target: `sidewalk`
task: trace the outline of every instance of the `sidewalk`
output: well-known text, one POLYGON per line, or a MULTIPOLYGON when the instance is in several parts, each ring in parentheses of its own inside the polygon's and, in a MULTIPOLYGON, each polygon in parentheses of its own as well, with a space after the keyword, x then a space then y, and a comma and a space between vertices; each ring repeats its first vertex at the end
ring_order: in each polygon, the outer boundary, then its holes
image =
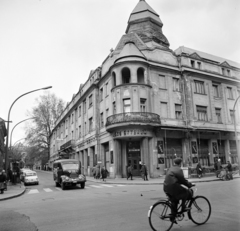
MULTIPOLYGON (((147 178, 149 179, 148 181, 144 181, 141 177, 133 177, 133 180, 128 179, 128 180, 125 178, 114 178, 116 179, 107 178, 105 182, 101 179, 94 179, 93 177, 87 176, 87 181, 98 183, 113 184, 133 185, 156 185, 163 184, 165 177, 165 175, 162 176, 158 178, 147 178)), ((204 176, 201 178, 190 178, 187 180, 193 183, 211 182, 214 181, 220 181, 222 180, 218 178, 217 179, 215 175, 213 176, 204 176)), ((236 178, 240 178, 239 174, 235 175, 234 174, 234 179, 236 178)))
MULTIPOLYGON (((87 176, 87 182, 91 182, 108 184, 112 184, 133 185, 156 185, 163 184, 165 177, 165 175, 162 176, 158 178, 150 178, 148 181, 144 181, 141 177, 133 177, 133 180, 128 180, 125 178, 117 178, 113 179, 111 178, 107 178, 105 182, 102 181, 102 179, 94 179, 93 177, 87 176)), ((0 201, 14 198, 20 196, 24 193, 26 189, 24 185, 22 184, 17 184, 15 185, 8 185, 7 191, 4 191, 4 194, 0 194, 0 201)), ((220 181, 219 177, 217 179, 215 175, 213 176, 204 176, 201 178, 192 178, 188 179, 190 182, 195 183, 209 182, 216 181, 220 181)), ((239 174, 235 174, 233 179, 240 178, 239 174)), ((43 171, 47 173, 48 173, 47 171, 43 171)), ((51 172, 49 172, 49 173, 53 173, 51 172)))
POLYGON ((12 185, 10 182, 10 186, 8 183, 7 190, 8 191, 4 191, 4 194, 0 194, 0 201, 11 199, 22 195, 22 193, 23 195, 26 189, 24 185, 19 183, 15 185, 12 185))

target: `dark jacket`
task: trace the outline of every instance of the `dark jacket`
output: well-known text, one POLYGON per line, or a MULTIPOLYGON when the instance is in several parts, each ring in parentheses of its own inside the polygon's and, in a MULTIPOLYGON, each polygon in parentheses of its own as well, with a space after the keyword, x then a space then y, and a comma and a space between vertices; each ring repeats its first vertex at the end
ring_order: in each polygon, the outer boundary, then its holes
POLYGON ((132 171, 132 166, 128 166, 127 170, 129 174, 130 173, 131 175, 132 171))
POLYGON ((0 183, 2 183, 6 181, 6 175, 1 173, 0 176, 0 183))
POLYGON ((201 164, 199 162, 196 167, 197 173, 198 174, 202 174, 202 170, 203 172, 201 164))
POLYGON ((141 169, 142 175, 147 175, 147 169, 146 165, 142 165, 141 169))
POLYGON ((232 166, 229 162, 226 167, 226 169, 230 172, 232 172, 232 166))
POLYGON ((101 169, 101 174, 103 179, 106 178, 107 178, 108 172, 108 170, 106 169, 101 169))
POLYGON ((184 189, 181 185, 181 184, 186 186, 187 187, 189 188, 193 185, 184 178, 183 170, 178 166, 172 166, 167 172, 164 182, 164 191, 172 196, 176 198, 178 198, 179 195, 181 195, 181 193, 185 193, 186 189, 184 189))

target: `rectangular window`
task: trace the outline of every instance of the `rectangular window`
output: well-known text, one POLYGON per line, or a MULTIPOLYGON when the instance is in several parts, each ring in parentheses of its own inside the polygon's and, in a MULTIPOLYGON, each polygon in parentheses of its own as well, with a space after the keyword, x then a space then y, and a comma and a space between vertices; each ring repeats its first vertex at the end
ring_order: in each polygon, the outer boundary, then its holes
POLYGON ((175 104, 175 115, 176 119, 182 119, 182 105, 178 104, 175 104))
POLYGON ((86 100, 84 100, 83 103, 83 112, 85 115, 86 111, 86 100))
POLYGON ((160 105, 161 103, 160 108, 160 114, 162 118, 167 118, 168 116, 167 103, 165 102, 161 102, 160 105))
POLYGON ((109 109, 106 109, 106 119, 109 115, 109 109))
POLYGON ((77 123, 77 117, 78 119, 77 114, 77 107, 75 110, 75 120, 77 123))
POLYGON ((225 68, 222 68, 222 75, 226 75, 225 68))
POLYGON ((198 68, 199 69, 201 69, 201 62, 197 62, 198 68))
POLYGON ((140 111, 142 112, 146 112, 146 99, 140 98, 140 111))
POLYGON ((74 121, 74 113, 72 113, 72 124, 74 121))
POLYGON ((87 123, 85 121, 84 126, 84 135, 88 134, 87 133, 87 123))
POLYGON ((69 114, 68 122, 69 122, 68 126, 70 129, 71 121, 71 116, 69 114))
POLYGON ((131 110, 131 103, 130 99, 124 99, 123 102, 123 112, 125 113, 129 113, 131 110))
POLYGON ((89 120, 89 131, 90 133, 93 129, 93 120, 92 116, 89 120))
POLYGON ((227 87, 227 95, 228 99, 233 99, 233 95, 232 88, 231 87, 227 87))
POLYGON ((109 88, 108 90, 109 87, 107 82, 105 86, 106 92, 105 96, 108 96, 109 92, 109 88))
POLYGON ((219 85, 217 84, 213 84, 212 87, 213 87, 213 91, 214 97, 219 98, 220 96, 219 85))
POLYGON ((178 91, 179 93, 180 89, 180 80, 177 78, 173 78, 173 91, 178 91))
POLYGON ((201 94, 205 94, 204 82, 200 81, 195 81, 197 80, 194 81, 195 87, 195 93, 201 94))
POLYGON ((198 120, 203 121, 207 121, 207 107, 201 106, 197 106, 197 114, 198 120))
POLYGON ((81 106, 79 106, 78 111, 78 115, 80 118, 81 114, 81 106))
POLYGON ((217 119, 217 123, 222 123, 221 113, 221 109, 219 108, 215 108, 215 111, 217 119))
POLYGON ((80 139, 82 135, 81 132, 81 126, 79 126, 79 131, 78 129, 79 133, 79 137, 80 139))
POLYGON ((161 89, 166 89, 166 81, 165 76, 159 75, 159 82, 160 84, 159 85, 161 89))
POLYGON ((92 95, 90 95, 89 98, 89 109, 93 104, 92 99, 92 95))
POLYGON ((100 124, 101 128, 104 127, 104 123, 103 112, 100 114, 100 124))
POLYGON ((101 88, 100 91, 100 101, 104 100, 103 99, 103 88, 101 88))
POLYGON ((191 67, 194 68, 195 68, 195 61, 193 60, 191 60, 191 67))
POLYGON ((230 110, 230 116, 231 122, 233 125, 234 121, 234 111, 232 110, 230 110))
POLYGON ((116 114, 116 104, 117 103, 113 102, 113 114, 116 114))
POLYGON ((231 74, 230 70, 227 70, 227 75, 230 76, 231 76, 231 74))

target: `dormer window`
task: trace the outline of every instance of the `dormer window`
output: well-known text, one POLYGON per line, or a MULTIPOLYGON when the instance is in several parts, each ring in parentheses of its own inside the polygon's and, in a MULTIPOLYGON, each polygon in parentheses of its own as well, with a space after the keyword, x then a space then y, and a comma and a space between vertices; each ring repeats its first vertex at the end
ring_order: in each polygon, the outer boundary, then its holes
POLYGON ((201 62, 197 62, 197 65, 198 69, 201 69, 201 62))
POLYGON ((194 68, 195 68, 195 61, 193 60, 191 60, 191 67, 194 68))

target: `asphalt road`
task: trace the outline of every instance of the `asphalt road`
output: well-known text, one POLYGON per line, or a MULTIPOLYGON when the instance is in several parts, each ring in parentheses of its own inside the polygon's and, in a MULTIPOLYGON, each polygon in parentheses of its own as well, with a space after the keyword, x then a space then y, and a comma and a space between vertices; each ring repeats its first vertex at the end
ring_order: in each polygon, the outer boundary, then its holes
MULTIPOLYGON (((165 196, 162 190, 162 185, 111 185, 87 182, 85 189, 77 188, 62 191, 61 188, 56 188, 51 174, 47 172, 39 172, 40 185, 32 186, 28 186, 26 192, 22 197, 0 202, 0 231, 86 231, 129 231, 142 231, 151 230, 148 221, 147 214, 150 206, 160 198, 165 196)), ((175 224, 171 230, 198 231, 206 230, 209 231, 224 231, 228 230, 235 231, 240 231, 240 217, 239 213, 240 207, 240 179, 235 179, 232 181, 221 181, 197 184, 198 189, 196 194, 205 196, 210 200, 212 207, 212 214, 209 221, 205 225, 197 226, 186 218, 179 223, 181 228, 175 224)))

